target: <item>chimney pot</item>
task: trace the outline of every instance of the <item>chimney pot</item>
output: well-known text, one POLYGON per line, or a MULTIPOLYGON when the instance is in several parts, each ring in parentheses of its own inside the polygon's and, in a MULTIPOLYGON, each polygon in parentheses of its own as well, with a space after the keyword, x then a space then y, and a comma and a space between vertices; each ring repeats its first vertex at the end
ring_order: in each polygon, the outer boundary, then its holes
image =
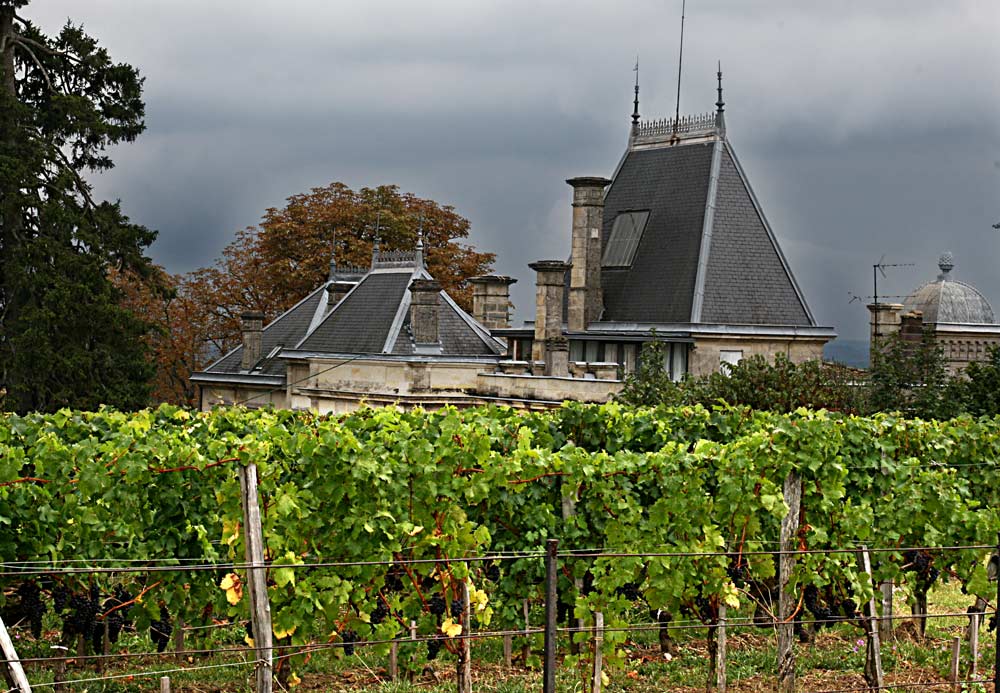
POLYGON ((543 260, 528 264, 536 273, 536 307, 535 332, 531 359, 542 362, 546 357, 546 340, 554 338, 560 338, 562 334, 565 275, 572 265, 563 261, 551 260, 543 260))
POLYGON ((510 327, 510 310, 512 306, 509 295, 509 286, 518 280, 510 277, 499 275, 485 275, 472 278, 468 280, 473 288, 473 318, 489 330, 510 327))
POLYGON ((440 304, 439 295, 442 287, 437 280, 429 279, 413 279, 410 284, 409 289, 411 293, 410 316, 411 328, 415 344, 419 346, 439 345, 439 322, 440 304))
POLYGON ((585 331, 588 324, 599 319, 603 310, 603 299, 601 283, 601 261, 604 201, 604 190, 612 181, 602 177, 578 177, 565 181, 573 187, 573 208, 571 261, 573 266, 570 277, 570 289, 567 320, 569 331, 585 331))

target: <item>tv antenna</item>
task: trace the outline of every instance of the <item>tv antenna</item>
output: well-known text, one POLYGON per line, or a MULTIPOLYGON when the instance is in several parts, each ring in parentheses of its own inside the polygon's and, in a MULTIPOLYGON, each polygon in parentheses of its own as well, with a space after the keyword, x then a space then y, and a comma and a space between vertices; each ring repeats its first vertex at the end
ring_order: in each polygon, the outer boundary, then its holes
POLYGON ((673 131, 675 135, 678 131, 679 121, 679 107, 681 91, 682 62, 683 60, 683 45, 684 27, 686 4, 686 0, 682 0, 682 11, 680 33, 680 39, 678 67, 677 90, 676 104, 673 131))
MULTIPOLYGON (((872 295, 874 311, 873 310, 874 328, 872 338, 872 351, 876 351, 880 334, 879 298, 878 287, 878 278, 880 273, 884 279, 887 277, 885 270, 889 268, 910 267, 915 266, 915 263, 886 263, 884 253, 879 261, 873 264, 873 295, 872 295)), ((897 298, 900 296, 892 296, 886 295, 881 298, 897 298)))

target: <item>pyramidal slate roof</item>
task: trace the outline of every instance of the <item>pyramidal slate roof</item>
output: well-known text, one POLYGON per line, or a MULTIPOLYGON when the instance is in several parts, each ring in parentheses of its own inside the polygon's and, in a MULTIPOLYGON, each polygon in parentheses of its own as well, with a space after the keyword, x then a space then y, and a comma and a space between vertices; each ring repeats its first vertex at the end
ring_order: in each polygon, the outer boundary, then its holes
MULTIPOLYGON (((289 310, 264 327, 262 335, 262 360, 249 372, 241 369, 243 347, 239 346, 195 376, 195 380, 212 380, 214 376, 259 376, 284 377, 287 365, 283 357, 307 355, 320 356, 327 354, 340 356, 381 355, 404 357, 418 354, 409 326, 410 284, 414 279, 431 279, 420 261, 412 258, 405 261, 394 260, 375 265, 335 306, 329 306, 328 281, 289 310)), ((505 347, 490 335, 488 330, 463 311, 445 291, 440 291, 439 320, 440 349, 430 356, 455 357, 498 356, 505 347)), ((426 358, 426 350, 418 353, 426 358)))
POLYGON ((643 127, 633 138, 605 196, 603 244, 605 250, 618 216, 624 212, 650 212, 631 265, 624 267, 603 267, 601 276, 604 306, 602 323, 674 323, 769 326, 817 326, 722 127, 706 115, 696 125, 707 124, 700 133, 694 126, 680 136, 659 124, 643 127))

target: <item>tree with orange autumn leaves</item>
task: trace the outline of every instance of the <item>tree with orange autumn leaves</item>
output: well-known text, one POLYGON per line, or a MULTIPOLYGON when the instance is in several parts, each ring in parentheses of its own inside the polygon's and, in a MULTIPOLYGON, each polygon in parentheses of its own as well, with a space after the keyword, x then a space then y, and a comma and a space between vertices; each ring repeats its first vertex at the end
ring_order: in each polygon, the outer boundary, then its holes
POLYGON ((240 343, 240 314, 251 310, 265 313, 265 324, 282 313, 326 280, 333 252, 339 266, 369 267, 376 233, 382 250, 414 250, 418 227, 422 227, 426 268, 461 306, 471 309, 471 289, 468 278, 491 272, 494 254, 480 252, 461 242, 469 234, 469 222, 449 206, 402 192, 394 184, 356 190, 337 182, 288 198, 285 207, 267 209, 259 225, 241 230, 213 265, 184 275, 161 275, 165 289, 154 289, 125 275, 115 278, 126 294, 126 306, 154 322, 159 328, 147 337, 158 368, 153 400, 195 405, 196 389, 187 378, 240 343))

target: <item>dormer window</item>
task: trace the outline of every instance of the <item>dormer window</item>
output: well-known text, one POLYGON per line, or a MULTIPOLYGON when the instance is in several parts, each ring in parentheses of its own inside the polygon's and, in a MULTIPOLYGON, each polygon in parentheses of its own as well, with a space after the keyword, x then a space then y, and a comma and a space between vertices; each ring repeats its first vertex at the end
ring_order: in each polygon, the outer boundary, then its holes
POLYGON ((637 249, 650 214, 648 210, 622 212, 616 216, 602 259, 602 266, 610 268, 620 267, 625 268, 631 266, 637 249))

